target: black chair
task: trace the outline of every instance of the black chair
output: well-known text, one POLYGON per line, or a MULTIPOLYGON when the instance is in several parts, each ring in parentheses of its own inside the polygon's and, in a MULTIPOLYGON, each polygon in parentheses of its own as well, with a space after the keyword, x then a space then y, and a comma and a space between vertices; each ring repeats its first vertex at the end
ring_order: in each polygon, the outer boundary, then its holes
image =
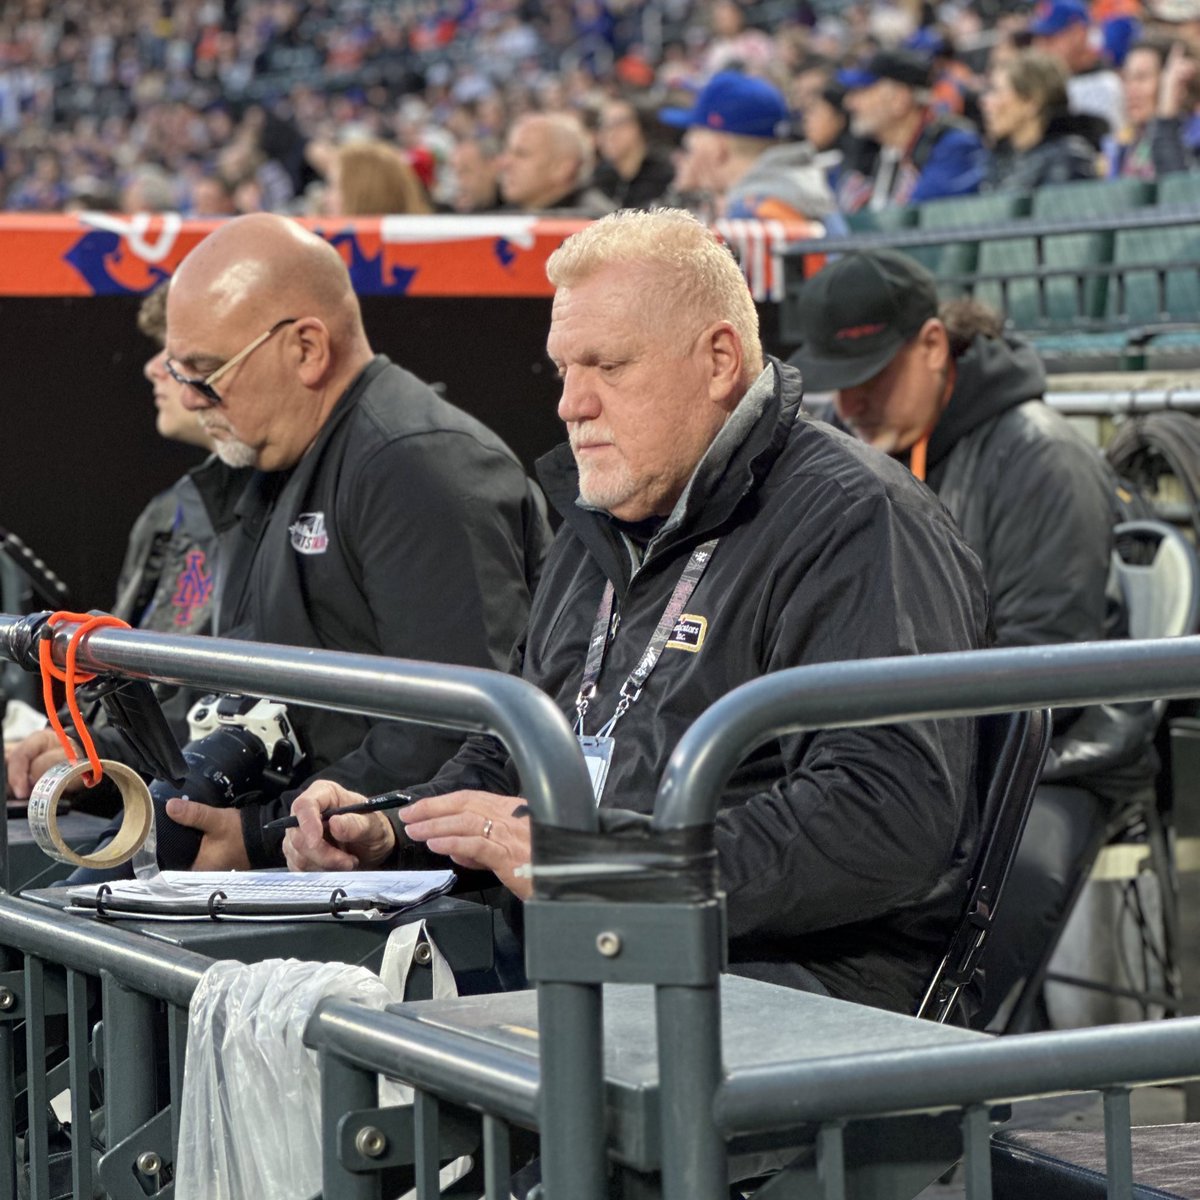
MULTIPOLYGON (((1124 869, 1115 858, 1103 873, 1103 879, 1125 881, 1127 909, 1136 913, 1146 976, 1142 984, 1127 987, 1050 970, 1052 954, 1094 866, 1090 861, 1078 879, 1058 932, 1022 996, 1011 1023, 1014 1030, 1023 1029, 1032 1001, 1045 982, 1079 986, 1140 1002, 1143 1018, 1149 1020, 1151 1007, 1159 1006, 1168 1017, 1177 1013, 1182 999, 1179 966, 1180 943, 1177 877, 1173 851, 1174 835, 1170 801, 1149 788, 1112 816, 1101 853, 1102 864, 1112 848, 1133 843, 1147 848, 1124 869), (1161 937, 1157 937, 1143 913, 1137 884, 1144 871, 1154 876, 1161 910, 1161 937), (1162 988, 1155 987, 1149 975, 1151 962, 1157 962, 1162 974, 1162 988)), ((1112 571, 1128 614, 1130 638, 1184 637, 1195 632, 1200 614, 1200 568, 1194 548, 1180 530, 1159 521, 1137 520, 1116 526, 1112 571)), ((1151 704, 1155 721, 1161 720, 1168 703, 1160 698, 1151 704)))
POLYGON ((944 1023, 954 1011, 964 987, 973 982, 994 915, 1019 844, 1049 747, 1051 723, 1049 709, 1040 709, 990 715, 980 718, 977 757, 977 780, 980 793, 980 836, 967 904, 948 951, 934 975, 917 1013, 920 1017, 944 1023))

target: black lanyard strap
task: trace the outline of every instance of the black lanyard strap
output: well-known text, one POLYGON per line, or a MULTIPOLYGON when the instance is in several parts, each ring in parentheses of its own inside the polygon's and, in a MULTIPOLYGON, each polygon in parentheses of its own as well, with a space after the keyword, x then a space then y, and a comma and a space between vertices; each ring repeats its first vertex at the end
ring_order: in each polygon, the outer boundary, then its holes
MULTIPOLYGON (((620 698, 614 715, 599 734, 607 737, 617 721, 639 697, 649 677, 654 670, 680 617, 693 594, 715 550, 719 539, 714 538, 696 547, 690 556, 645 650, 620 689, 620 698)), ((607 648, 615 633, 615 593, 612 581, 606 581, 589 643, 581 685, 576 700, 576 732, 582 735, 584 717, 597 686, 607 648)))

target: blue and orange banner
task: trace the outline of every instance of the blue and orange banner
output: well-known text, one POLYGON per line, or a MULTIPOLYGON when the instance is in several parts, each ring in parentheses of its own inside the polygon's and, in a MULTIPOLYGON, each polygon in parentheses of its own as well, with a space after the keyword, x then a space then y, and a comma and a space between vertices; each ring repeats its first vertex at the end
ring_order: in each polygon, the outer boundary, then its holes
MULTIPOLYGON (((340 219, 305 219, 300 222, 331 242, 343 256, 358 294, 427 297, 546 297, 554 292, 545 275, 546 258, 585 221, 507 215, 437 216, 340 219)), ((176 215, 86 213, 68 216, 0 214, 0 296, 92 296, 146 293, 170 275, 193 246, 217 226, 216 220, 185 220, 176 215)), ((780 254, 789 242, 815 236, 821 227, 770 221, 718 221, 714 227, 736 253, 757 301, 781 299, 783 282, 780 254)))

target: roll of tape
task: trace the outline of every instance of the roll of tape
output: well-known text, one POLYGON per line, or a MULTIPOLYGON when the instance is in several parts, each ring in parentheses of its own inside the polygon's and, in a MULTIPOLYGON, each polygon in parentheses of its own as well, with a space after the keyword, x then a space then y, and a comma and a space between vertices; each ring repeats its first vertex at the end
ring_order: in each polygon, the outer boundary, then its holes
POLYGON ((57 824, 58 807, 68 785, 91 771, 90 762, 83 760, 72 764, 65 762, 57 764, 40 777, 31 792, 28 807, 29 826, 39 847, 51 858, 78 866, 98 869, 114 867, 130 860, 148 838, 153 822, 153 804, 148 787, 139 775, 123 763, 101 759, 104 774, 111 778, 119 790, 123 807, 120 829, 109 843, 92 854, 80 855, 63 840, 57 824))

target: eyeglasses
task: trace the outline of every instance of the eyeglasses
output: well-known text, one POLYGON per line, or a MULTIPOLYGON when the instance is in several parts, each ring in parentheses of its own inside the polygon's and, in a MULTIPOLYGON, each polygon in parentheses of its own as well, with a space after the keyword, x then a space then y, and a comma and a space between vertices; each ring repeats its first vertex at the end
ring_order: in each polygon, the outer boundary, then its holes
POLYGON ((243 349, 228 360, 215 371, 203 378, 185 376, 178 371, 171 359, 167 358, 164 365, 168 373, 175 381, 196 391, 208 401, 210 406, 220 406, 223 402, 222 398, 215 388, 215 383, 223 376, 246 358, 281 328, 299 320, 299 318, 286 318, 277 322, 243 349))

